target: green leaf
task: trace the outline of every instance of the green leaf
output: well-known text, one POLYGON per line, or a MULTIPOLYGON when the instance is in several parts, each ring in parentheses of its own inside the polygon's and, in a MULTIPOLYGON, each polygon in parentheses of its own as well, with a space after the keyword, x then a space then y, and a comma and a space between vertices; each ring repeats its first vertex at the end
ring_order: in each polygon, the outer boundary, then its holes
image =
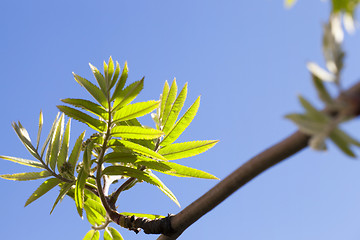
POLYGON ((53 134, 55 130, 56 124, 57 124, 60 113, 58 113, 53 123, 50 131, 43 145, 41 152, 41 158, 43 157, 46 147, 50 141, 50 140, 53 136, 53 134))
POLYGON ((76 99, 69 98, 65 99, 60 100, 65 103, 70 104, 76 107, 79 107, 92 113, 103 119, 107 120, 108 118, 108 114, 106 110, 101 106, 93 102, 87 100, 81 99, 76 99))
POLYGON ((39 168, 43 169, 44 167, 41 163, 36 161, 20 158, 8 156, 1 156, 0 154, 0 158, 20 164, 32 167, 39 168))
MULTIPOLYGON (((84 208, 86 212, 86 216, 89 222, 93 225, 101 225, 105 222, 105 218, 104 215, 100 214, 97 210, 97 209, 92 208, 94 207, 94 203, 98 203, 97 202, 91 199, 87 199, 84 204, 84 208)), ((102 207, 102 206, 99 202, 98 204, 102 207)), ((106 213, 105 211, 105 215, 106 217, 106 213)), ((95 207, 97 207, 96 205, 95 207)))
POLYGON ((50 190, 56 186, 62 181, 56 178, 50 178, 41 184, 36 190, 28 199, 25 204, 26 207, 28 205, 42 196, 50 190))
POLYGON ((113 152, 109 153, 104 157, 104 161, 108 163, 132 163, 136 161, 137 160, 137 156, 132 153, 132 151, 128 151, 130 152, 113 152))
POLYGON ((37 159, 41 159, 36 150, 34 146, 32 145, 30 137, 26 129, 22 126, 20 122, 19 121, 17 125, 14 121, 12 124, 12 126, 21 141, 28 151, 37 159))
POLYGON ((91 230, 87 233, 83 239, 84 240, 99 240, 100 236, 100 233, 99 232, 92 229, 93 230, 91 230))
POLYGON ((104 77, 99 71, 96 67, 89 63, 89 65, 99 85, 101 90, 106 97, 107 95, 107 84, 104 77))
POLYGON ((84 172, 85 170, 88 175, 90 173, 91 165, 91 152, 93 147, 93 143, 92 145, 91 143, 87 145, 84 151, 83 156, 83 158, 84 172))
POLYGON ((55 201, 53 206, 50 212, 51 215, 53 211, 57 205, 59 201, 61 201, 72 187, 75 184, 71 182, 70 183, 66 183, 62 186, 61 187, 60 192, 56 200, 55 201))
POLYGON ((337 145, 339 149, 347 155, 351 157, 356 157, 354 153, 350 148, 350 144, 347 140, 342 134, 341 132, 334 130, 330 133, 329 138, 337 145))
POLYGON ((166 80, 164 85, 162 94, 160 95, 161 97, 161 102, 160 111, 159 115, 162 116, 163 116, 163 113, 165 108, 166 102, 170 89, 170 87, 167 81, 166 80))
POLYGON ((179 177, 190 177, 208 179, 218 179, 218 178, 206 172, 185 166, 171 162, 159 161, 154 160, 140 156, 138 156, 138 161, 137 159, 134 163, 145 166, 146 167, 153 170, 166 174, 179 177))
POLYGON ((161 131, 154 129, 150 128, 146 128, 135 126, 117 126, 112 129, 111 134, 112 136, 117 137, 133 139, 155 139, 165 134, 161 131))
POLYGON ((43 116, 42 111, 40 111, 39 120, 39 124, 37 138, 37 142, 36 149, 37 151, 39 146, 40 140, 40 139, 43 123, 43 116))
POLYGON ((29 172, 12 174, 8 174, 0 175, 1 178, 9 180, 19 181, 23 181, 34 180, 51 176, 51 173, 47 171, 42 171, 40 172, 29 172))
POLYGON ((118 214, 128 216, 134 216, 142 218, 147 218, 153 220, 160 218, 165 218, 165 216, 152 214, 135 213, 126 212, 122 212, 118 214))
POLYGON ((107 214, 105 209, 101 203, 101 202, 95 200, 90 198, 86 198, 88 199, 84 202, 84 206, 88 206, 87 207, 92 209, 92 210, 96 215, 99 221, 97 222, 105 222, 105 218, 107 214))
POLYGON ((316 122, 308 116, 307 115, 299 114, 289 114, 285 116, 286 118, 291 120, 292 121, 298 126, 300 131, 304 132, 306 134, 312 135, 317 134, 323 132, 327 125, 327 123, 320 122, 316 122))
POLYGON ((334 101, 331 96, 326 89, 324 85, 322 80, 320 80, 317 76, 313 75, 312 76, 313 82, 317 91, 317 93, 320 99, 326 104, 333 104, 334 102, 334 101))
POLYGON ((70 117, 86 124, 90 127, 97 131, 102 132, 104 131, 106 127, 106 123, 100 120, 93 118, 90 116, 82 112, 70 107, 59 105, 58 104, 58 109, 63 112, 68 116, 70 117))
POLYGON ((104 240, 113 240, 112 235, 111 237, 111 233, 108 232, 107 229, 105 229, 104 234, 104 240))
POLYGON ((143 116, 151 112, 158 107, 160 101, 156 101, 152 100, 151 101, 135 103, 136 104, 130 104, 117 111, 114 115, 113 123, 117 123, 123 121, 130 120, 139 117, 143 116))
POLYGON ((150 149, 135 143, 129 141, 123 140, 115 140, 114 143, 119 146, 123 146, 133 151, 144 155, 152 158, 162 160, 167 161, 167 159, 158 153, 150 149))
POLYGON ((337 128, 333 130, 337 135, 341 136, 342 140, 343 139, 350 144, 354 145, 358 147, 360 147, 360 142, 349 135, 345 132, 338 128, 337 128))
POLYGON ((149 174, 152 178, 152 179, 157 187, 166 195, 174 202, 180 207, 181 207, 180 204, 175 196, 171 191, 171 190, 166 187, 166 186, 157 176, 150 172, 149 174))
MULTIPOLYGON (((143 78, 139 81, 137 81, 131 84, 122 91, 114 99, 115 93, 113 96, 114 100, 113 111, 116 111, 122 107, 128 104, 135 99, 140 92, 143 88, 144 78, 143 78)), ((120 77, 120 81, 121 83, 121 79, 120 77)))
POLYGON ((167 118, 166 119, 162 121, 164 128, 163 126, 163 130, 166 134, 171 129, 176 121, 181 110, 183 106, 187 96, 187 82, 179 94, 174 103, 172 106, 167 118))
POLYGON ((171 110, 173 104, 176 98, 178 88, 176 83, 176 79, 174 79, 170 88, 169 92, 167 96, 166 101, 164 108, 164 111, 163 111, 161 116, 160 116, 162 124, 166 124, 165 123, 171 110))
POLYGON ((174 142, 182 133, 189 125, 195 116, 199 107, 200 103, 200 96, 199 96, 189 109, 186 112, 176 123, 171 129, 168 133, 163 139, 160 144, 161 146, 165 146, 170 144, 174 142))
POLYGON ((110 89, 112 89, 115 85, 118 79, 120 72, 120 67, 118 62, 116 60, 116 66, 114 75, 111 81, 110 89))
POLYGON ((66 129, 64 134, 62 143, 59 155, 57 161, 57 165, 59 173, 61 169, 61 168, 66 161, 67 156, 68 156, 69 145, 70 133, 71 123, 71 119, 70 117, 67 123, 66 128, 66 129))
POLYGON ((53 137, 51 140, 51 144, 50 155, 49 159, 46 159, 46 163, 49 163, 51 169, 54 170, 55 170, 56 165, 60 149, 61 141, 61 136, 63 131, 64 125, 64 117, 63 113, 60 117, 60 118, 57 123, 53 137))
POLYGON ((322 122, 326 123, 330 120, 328 116, 320 111, 319 111, 309 102, 303 97, 299 95, 299 99, 301 104, 304 108, 306 110, 307 116, 308 114, 310 118, 317 122, 322 122))
POLYGON ((106 97, 102 91, 96 86, 86 79, 81 77, 78 75, 74 73, 73 74, 74 76, 76 81, 88 91, 94 98, 96 100, 106 109, 108 108, 108 102, 106 97))
POLYGON ((174 160, 194 156, 204 152, 213 147, 219 141, 217 140, 206 140, 202 141, 196 141, 180 143, 172 144, 160 149, 158 152, 160 154, 169 160, 174 160))
MULTIPOLYGON (((119 97, 121 97, 122 91, 123 87, 124 88, 128 75, 128 69, 127 62, 125 62, 124 68, 121 75, 119 80, 116 86, 112 97, 111 100, 112 101, 118 98, 119 97)), ((119 74, 119 73, 116 74, 116 71, 113 80, 112 80, 114 85, 119 74), (116 79, 115 77, 116 76, 116 79)), ((121 72, 120 71, 120 66, 119 69, 118 71, 118 63, 117 64, 117 68, 118 72, 121 72)), ((135 82, 133 86, 138 85, 136 84, 141 82, 135 82)), ((129 86, 130 88, 128 89, 132 89, 131 85, 129 86)), ((115 104, 114 105, 115 107, 115 104)))
POLYGON ((75 200, 77 211, 81 218, 83 217, 83 213, 82 209, 84 208, 84 190, 87 177, 88 177, 88 173, 83 169, 85 168, 81 168, 80 173, 79 171, 78 177, 76 182, 75 191, 75 200))
POLYGON ((68 162, 72 167, 73 168, 72 171, 74 172, 76 164, 79 158, 81 150, 81 146, 85 135, 85 130, 77 139, 72 151, 68 160, 68 162))
POLYGON ((153 174, 138 170, 133 168, 122 166, 109 166, 103 170, 103 175, 118 175, 137 178, 141 181, 144 181, 151 184, 156 186, 163 192, 172 200, 179 206, 180 206, 174 194, 162 183, 160 179, 159 179, 154 175, 153 174))
POLYGON ((108 86, 110 86, 112 78, 112 76, 114 72, 114 63, 111 56, 110 57, 108 63, 107 71, 105 71, 105 78, 108 86))
POLYGON ((124 240, 120 233, 115 229, 111 227, 107 227, 108 232, 111 234, 113 240, 124 240))

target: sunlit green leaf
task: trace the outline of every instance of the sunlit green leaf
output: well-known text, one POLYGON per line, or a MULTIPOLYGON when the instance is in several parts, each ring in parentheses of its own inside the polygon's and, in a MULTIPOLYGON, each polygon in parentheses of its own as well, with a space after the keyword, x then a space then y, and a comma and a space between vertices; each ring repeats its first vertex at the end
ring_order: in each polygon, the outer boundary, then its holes
POLYGON ((113 142, 115 143, 114 144, 119 146, 123 146, 133 151, 144 155, 156 159, 167 161, 167 159, 158 153, 150 149, 135 143, 129 141, 123 140, 117 140, 113 142))
POLYGON ((54 134, 52 139, 51 140, 50 158, 46 160, 48 161, 45 162, 49 163, 51 169, 54 170, 56 165, 60 149, 61 141, 61 133, 63 132, 64 124, 64 115, 62 114, 56 126, 54 134))
POLYGON ((99 85, 101 90, 106 97, 107 95, 107 84, 104 77, 99 71, 96 67, 89 63, 89 65, 99 85))
POLYGON ((159 104, 159 101, 157 101, 151 100, 151 101, 135 103, 136 104, 130 104, 117 111, 114 115, 113 123, 114 122, 115 123, 128 120, 139 117, 143 116, 151 112, 157 108, 159 104))
POLYGON ((85 135, 85 130, 78 138, 69 157, 68 162, 72 167, 73 168, 72 172, 74 172, 76 164, 79 158, 81 150, 81 146, 85 135))
POLYGON ((100 233, 99 232, 92 229, 93 230, 91 230, 87 233, 83 239, 84 240, 99 240, 100 236, 100 233))
POLYGON ((161 116, 165 115, 163 113, 165 108, 166 102, 170 89, 170 87, 167 81, 166 80, 163 88, 163 91, 161 95, 161 103, 159 115, 161 116))
POLYGON ((199 107, 200 103, 200 96, 199 96, 189 109, 186 112, 176 123, 169 131, 168 133, 163 139, 160 144, 161 146, 165 146, 170 144, 174 142, 182 133, 189 125, 195 116, 199 107))
POLYGON ((21 141, 26 148, 36 159, 40 159, 40 156, 38 155, 36 150, 34 146, 32 145, 30 137, 26 129, 22 126, 20 122, 19 121, 17 125, 14 121, 12 124, 12 126, 21 141))
POLYGON ((88 144, 85 149, 83 155, 83 159, 84 171, 88 172, 86 173, 88 174, 90 173, 91 163, 91 153, 93 146, 93 144, 88 144))
MULTIPOLYGON (((116 111, 122 107, 128 104, 136 98, 143 88, 144 80, 144 78, 139 81, 137 81, 131 84, 118 94, 114 100, 113 111, 116 111)), ((120 80, 119 85, 122 79, 120 77, 120 80)))
POLYGON ((170 160, 174 160, 184 158, 191 157, 206 151, 214 146, 219 141, 217 140, 205 140, 203 141, 196 141, 180 143, 172 144, 160 149, 158 152, 167 159, 170 160))
POLYGON ((111 56, 110 57, 108 63, 107 71, 104 71, 105 75, 105 79, 107 83, 108 86, 110 86, 112 78, 112 76, 114 72, 114 63, 111 56))
POLYGON ((41 110, 40 112, 39 119, 39 124, 38 129, 37 140, 36 149, 37 151, 39 146, 40 140, 40 139, 43 123, 43 115, 41 110))
POLYGON ((55 130, 56 124, 60 115, 60 113, 58 113, 53 123, 50 131, 43 145, 41 152, 41 158, 43 157, 46 147, 50 141, 52 137, 55 130))
POLYGON ((83 213, 83 211, 82 210, 84 206, 84 191, 86 180, 88 176, 88 174, 84 169, 82 167, 78 175, 75 188, 75 200, 76 206, 78 213, 82 219, 83 213))
POLYGON ((71 182, 72 183, 65 183, 65 184, 61 186, 60 192, 56 200, 55 201, 53 206, 50 212, 50 214, 51 214, 59 202, 60 201, 61 201, 72 187, 75 184, 71 182))
POLYGON ((133 139, 154 139, 164 135, 163 132, 155 129, 150 128, 146 128, 135 126, 117 126, 112 129, 111 134, 112 136, 117 137, 133 139))
POLYGON ((9 180, 22 181, 34 180, 51 176, 51 173, 47 171, 44 171, 40 172, 29 172, 12 174, 8 174, 0 175, 1 178, 9 180))
POLYGON ((70 107, 59 105, 58 104, 58 109, 63 112, 68 116, 70 117, 86 124, 90 127, 100 132, 104 131, 106 125, 105 122, 101 121, 90 116, 80 111, 70 107))
POLYGON ((56 186, 62 181, 56 178, 50 178, 41 184, 36 190, 28 199, 25 204, 26 207, 28 205, 42 196, 50 190, 56 186))
POLYGON ((63 99, 61 100, 62 102, 70 104, 76 107, 79 107, 92 113, 104 119, 108 119, 108 114, 106 110, 101 106, 93 102, 86 100, 82 99, 78 99, 66 98, 68 99, 63 99))
POLYGON ((123 240, 123 238, 119 232, 115 229, 111 227, 107 227, 107 229, 110 233, 112 237, 113 240, 123 240))
POLYGON ((175 196, 170 189, 166 187, 166 186, 157 176, 150 172, 149 174, 152 178, 152 181, 155 183, 150 183, 155 185, 166 195, 174 202, 180 207, 181 207, 180 204, 175 196))
MULTIPOLYGON (((105 221, 105 219, 103 215, 102 215, 92 207, 93 205, 94 204, 89 202, 93 201, 91 202, 97 202, 91 199, 87 199, 84 204, 84 209, 86 212, 86 216, 88 221, 93 225, 100 225, 104 223, 105 221)), ((100 202, 99 204, 101 205, 100 202)))
POLYGON ((177 86, 176 79, 174 79, 170 88, 169 92, 167 96, 166 101, 164 108, 164 111, 162 112, 161 119, 162 124, 166 124, 165 123, 171 110, 173 104, 176 98, 178 88, 177 86))
POLYGON ((181 110, 183 106, 187 96, 187 82, 179 94, 174 103, 172 106, 167 118, 162 121, 164 127, 163 128, 164 133, 168 133, 168 132, 173 126, 176 121, 181 110))
POLYGON ((111 81, 110 89, 112 89, 115 85, 118 79, 120 72, 120 67, 118 62, 116 60, 116 66, 114 75, 111 81))
POLYGON ((102 91, 96 86, 86 79, 81 77, 78 75, 74 73, 73 74, 74 76, 76 81, 88 91, 95 99, 96 100, 106 109, 108 108, 108 102, 106 97, 102 91))
MULTIPOLYGON (((111 99, 111 101, 112 101, 120 97, 121 97, 122 89, 124 88, 128 75, 128 69, 127 62, 125 62, 123 71, 117 84, 116 85, 113 95, 111 99)), ((120 66, 118 69, 118 62, 117 64, 117 68, 113 80, 112 80, 114 85, 116 81, 115 75, 116 77, 118 76, 120 71, 120 66), (118 70, 118 74, 117 72, 118 70)), ((136 83, 136 81, 133 86, 137 85, 140 82, 136 83)), ((119 100, 120 102, 120 99, 119 100)), ((114 105, 115 107, 115 104, 114 105)))
POLYGON ((84 204, 91 208, 101 216, 103 217, 103 221, 104 221, 107 214, 105 209, 101 203, 99 198, 99 201, 93 200, 95 199, 88 198, 85 202, 84 204))
POLYGON ((59 172, 61 172, 60 170, 64 163, 66 162, 68 154, 69 146, 70 133, 71 123, 71 119, 70 117, 67 123, 64 135, 62 141, 62 143, 59 155, 57 161, 57 165, 59 172))
POLYGON ((9 156, 1 156, 0 154, 0 158, 20 164, 32 167, 39 168, 43 169, 44 167, 41 163, 36 161, 20 158, 9 156))

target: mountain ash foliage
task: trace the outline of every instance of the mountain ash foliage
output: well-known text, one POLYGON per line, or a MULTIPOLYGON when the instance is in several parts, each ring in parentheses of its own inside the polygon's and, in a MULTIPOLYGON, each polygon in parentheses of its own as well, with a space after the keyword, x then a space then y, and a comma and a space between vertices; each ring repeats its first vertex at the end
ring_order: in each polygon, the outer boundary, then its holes
MULTIPOLYGON (((217 140, 209 140, 174 143, 190 124, 197 112, 200 102, 199 96, 180 118, 179 116, 187 96, 187 83, 179 93, 176 81, 172 82, 171 87, 166 81, 159 101, 132 102, 143 89, 144 79, 132 83, 125 87, 128 75, 128 68, 126 63, 121 73, 119 65, 116 61, 116 67, 110 56, 108 63, 104 62, 104 75, 90 63, 90 67, 97 81, 97 85, 74 73, 75 80, 92 95, 93 101, 83 99, 69 98, 61 100, 65 105, 56 106, 62 113, 57 115, 49 132, 46 139, 40 148, 40 139, 43 123, 43 116, 40 112, 38 133, 36 143, 32 142, 27 131, 20 122, 11 124, 23 144, 35 160, 0 155, 2 159, 39 169, 39 171, 0 175, 3 179, 22 181, 40 179, 46 179, 26 201, 25 207, 58 185, 60 190, 51 210, 67 195, 75 201, 77 211, 82 218, 84 209, 88 220, 92 228, 83 239, 100 239, 100 230, 104 230, 103 236, 105 240, 117 240, 123 238, 117 230, 108 226, 111 221, 107 213, 107 204, 114 209, 117 198, 122 191, 128 190, 137 183, 145 182, 154 185, 179 206, 177 198, 155 174, 155 172, 181 177, 192 177, 210 179, 218 179, 206 172, 181 165, 171 161, 193 156, 206 151, 216 144, 217 140), (78 138, 71 149, 69 143, 72 119, 80 121, 96 132, 85 140, 85 130, 78 138), (156 128, 152 128, 142 125, 137 118, 150 114, 156 123, 156 128), (115 192, 109 193, 109 186, 120 181, 125 181, 115 192), (69 117, 65 125, 65 115, 69 117)), ((164 217, 157 215, 122 212, 121 215, 143 217, 154 219, 164 217)))

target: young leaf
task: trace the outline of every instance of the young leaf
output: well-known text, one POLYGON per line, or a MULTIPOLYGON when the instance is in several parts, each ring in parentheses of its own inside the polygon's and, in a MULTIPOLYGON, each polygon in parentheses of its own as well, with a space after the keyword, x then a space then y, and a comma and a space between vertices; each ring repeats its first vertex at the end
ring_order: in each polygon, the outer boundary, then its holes
POLYGON ((152 100, 151 101, 135 103, 136 104, 130 104, 117 111, 114 115, 113 123, 117 123, 123 121, 130 120, 139 117, 143 116, 151 112, 158 107, 160 101, 156 101, 152 100))
POLYGON ((40 111, 39 120, 39 124, 37 138, 37 142, 36 149, 37 151, 39 146, 40 140, 40 139, 43 123, 43 116, 42 111, 40 111))
POLYGON ((100 203, 92 199, 90 199, 88 198, 84 203, 84 208, 86 212, 86 216, 89 222, 93 225, 100 225, 104 223, 105 221, 106 212, 105 210, 100 203), (105 215, 103 215, 100 209, 101 208, 105 211, 105 215))
POLYGON ((9 180, 22 181, 34 180, 51 176, 51 173, 47 171, 43 171, 39 172, 28 172, 22 173, 10 174, 0 175, 1 178, 9 180))
POLYGON ((299 128, 299 130, 305 133, 306 134, 312 135, 317 134, 323 132, 327 125, 327 123, 320 122, 316 122, 308 116, 307 115, 299 114, 289 114, 285 116, 287 118, 294 122, 299 128))
POLYGON ((167 159, 161 155, 154 151, 150 149, 135 143, 129 141, 123 140, 118 140, 114 141, 114 144, 119 146, 123 146, 133 151, 149 157, 160 160, 167 161, 167 159))
POLYGON ((124 240, 120 233, 115 229, 111 227, 107 227, 107 230, 109 231, 105 231, 110 233, 113 240, 124 240))
MULTIPOLYGON (((112 97, 111 100, 112 101, 121 96, 122 90, 124 88, 128 75, 128 69, 127 62, 125 62, 124 68, 120 77, 120 79, 117 84, 116 86, 112 97)), ((114 84, 116 79, 115 80, 116 72, 113 79, 114 84)), ((137 85, 137 82, 135 82, 133 86, 137 85)), ((130 84, 129 88, 131 86, 130 84)), ((120 67, 119 70, 120 72, 120 67)), ((118 64, 117 65, 118 67, 118 64)), ((115 104, 114 105, 115 107, 115 104)))
POLYGON ((163 130, 166 134, 171 129, 176 121, 179 114, 183 106, 187 96, 187 82, 179 94, 174 103, 172 106, 167 118, 162 120, 163 126, 163 130))
POLYGON ((217 140, 207 140, 203 141, 196 141, 180 143, 172 144, 160 149, 158 152, 167 159, 169 160, 173 160, 190 157, 204 152, 213 147, 219 141, 217 140))
POLYGON ((319 97, 324 103, 328 104, 332 104, 334 102, 331 96, 326 89, 323 83, 317 76, 313 75, 312 76, 313 82, 316 88, 317 92, 317 93, 319 97))
POLYGON ((92 113, 103 119, 107 120, 108 118, 108 114, 106 110, 101 106, 93 102, 86 100, 80 99, 76 99, 69 98, 65 99, 60 100, 65 103, 70 104, 76 107, 79 107, 92 113))
POLYGON ((66 161, 67 156, 68 156, 69 143, 70 135, 71 119, 70 117, 67 123, 65 133, 63 137, 63 141, 61 146, 59 155, 57 161, 57 166, 60 173, 61 168, 66 161))
MULTIPOLYGON (((137 81, 131 84, 118 94, 118 97, 117 95, 115 99, 113 95, 114 101, 113 107, 114 105, 113 111, 117 111, 117 110, 133 101, 143 88, 144 80, 144 78, 143 78, 139 81, 137 81)), ((121 78, 120 81, 121 83, 121 78)))
POLYGON ((174 142, 182 133, 189 125, 195 116, 199 107, 200 103, 200 95, 196 100, 183 116, 176 123, 169 131, 168 133, 163 139, 160 144, 161 146, 165 146, 170 144, 174 142))
POLYGON ((75 80, 89 92, 95 99, 96 100, 106 109, 108 108, 108 102, 106 97, 102 91, 96 86, 86 79, 81 77, 78 75, 74 73, 73 73, 75 80))
POLYGON ((0 154, 0 158, 20 164, 32 167, 39 168, 43 169, 44 167, 41 163, 36 161, 20 158, 8 156, 1 156, 0 154))
POLYGON ((151 184, 156 186, 162 191, 172 200, 179 206, 180 206, 174 194, 162 183, 160 179, 159 179, 154 175, 150 173, 138 170, 133 168, 122 166, 109 166, 103 170, 103 175, 118 175, 132 177, 139 179, 140 181, 144 181, 151 184))
POLYGON ((173 104, 176 98, 178 88, 177 86, 176 79, 174 79, 170 88, 166 101, 164 108, 163 114, 161 117, 162 124, 164 124, 165 123, 167 119, 173 104))
POLYGON ((56 125, 56 124, 58 121, 58 120, 60 113, 58 113, 53 123, 50 131, 43 145, 41 152, 41 158, 43 157, 46 147, 48 144, 53 135, 56 125))
POLYGON ((116 60, 116 67, 114 75, 111 81, 110 89, 112 89, 115 85, 116 81, 117 82, 120 72, 120 67, 118 62, 116 60))
POLYGON ((100 88, 105 96, 107 96, 107 84, 104 77, 99 71, 96 67, 89 63, 89 65, 98 83, 100 87, 100 88))
POLYGON ((103 221, 105 221, 105 218, 107 214, 105 209, 101 203, 100 199, 98 199, 99 201, 89 198, 88 197, 84 204, 88 206, 90 208, 94 210, 98 215, 103 217, 103 221))
POLYGON ((110 57, 108 63, 107 71, 105 73, 105 78, 108 86, 110 86, 112 78, 112 76, 114 72, 114 63, 111 56, 110 57))
POLYGON ((162 94, 161 95, 161 103, 159 115, 162 116, 163 116, 163 113, 165 108, 166 102, 170 89, 170 87, 167 81, 165 81, 165 82, 162 94))
POLYGON ((336 129, 332 131, 329 136, 332 141, 339 147, 339 149, 347 155, 351 157, 356 157, 354 153, 350 148, 350 144, 349 140, 343 133, 340 129, 336 129))
POLYGON ((99 240, 100 236, 100 233, 98 231, 91 229, 93 230, 91 230, 87 233, 83 239, 84 240, 99 240))
POLYGON ((105 122, 102 121, 94 118, 84 113, 73 108, 61 105, 57 105, 58 109, 70 117, 86 124, 90 127, 97 131, 101 132, 105 130, 106 125, 105 122))
POLYGON ((74 172, 76 164, 79 158, 81 150, 81 146, 85 135, 85 130, 77 139, 72 151, 68 160, 68 163, 71 165, 72 169, 73 167, 72 172, 74 172))
POLYGON ((27 131, 21 124, 19 121, 17 125, 14 121, 12 124, 12 126, 21 141, 26 148, 36 159, 40 159, 40 156, 38 155, 36 150, 34 146, 32 145, 31 140, 27 131))
POLYGON ((83 212, 82 210, 84 206, 84 191, 86 180, 88 176, 88 173, 83 169, 85 168, 81 168, 80 173, 79 171, 78 177, 76 182, 75 191, 75 200, 77 211, 81 218, 83 217, 83 212))
POLYGON ((54 170, 56 165, 60 149, 61 139, 61 132, 63 132, 64 122, 64 115, 62 114, 56 126, 54 134, 52 139, 51 140, 50 158, 45 162, 49 163, 51 169, 54 170))
POLYGON ((61 201, 72 187, 75 184, 71 182, 72 183, 66 183, 62 186, 61 187, 60 192, 56 200, 55 201, 53 206, 50 212, 51 215, 52 213, 59 201, 61 201))
POLYGON ((320 111, 319 111, 309 102, 303 97, 299 95, 299 99, 301 104, 304 108, 311 119, 313 119, 317 122, 325 122, 325 123, 329 121, 330 120, 328 116, 320 111))
POLYGON ((25 204, 26 207, 28 205, 42 196, 50 190, 56 186, 62 181, 56 178, 50 178, 41 184, 36 190, 28 199, 25 204))
POLYGON ((164 135, 164 133, 158 130, 150 128, 146 128, 135 126, 117 126, 112 129, 111 134, 112 136, 117 137, 133 139, 154 139, 164 135))

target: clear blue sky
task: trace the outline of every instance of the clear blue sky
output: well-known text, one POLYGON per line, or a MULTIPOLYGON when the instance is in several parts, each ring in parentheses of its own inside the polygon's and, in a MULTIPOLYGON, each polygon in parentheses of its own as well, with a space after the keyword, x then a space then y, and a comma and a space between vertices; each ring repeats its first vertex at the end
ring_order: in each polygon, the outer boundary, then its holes
MULTIPOLYGON (((20 120, 35 139, 38 112, 43 109, 45 122, 44 130, 48 131, 57 112, 56 105, 60 103, 59 99, 70 97, 89 97, 73 79, 71 71, 93 80, 88 63, 101 67, 102 61, 111 56, 122 64, 129 61, 129 81, 136 81, 145 75, 145 88, 137 101, 157 99, 165 81, 176 77, 179 85, 189 83, 188 106, 201 94, 202 102, 197 116, 180 140, 221 139, 220 143, 205 154, 182 160, 178 163, 202 169, 223 178, 251 157, 295 131, 295 126, 283 118, 285 114, 301 110, 296 97, 301 93, 319 107, 305 64, 309 60, 324 65, 321 53, 321 28, 329 13, 329 2, 300 0, 292 10, 285 10, 282 1, 221 1, 217 0, 181 1, 92 1, 67 1, 3 1, 0 19, 0 60, 2 84, 0 97, 2 116, 0 120, 0 154, 31 158, 19 141, 11 127, 11 122, 20 120)), ((271 239, 282 240, 323 239, 334 240, 341 239, 354 240, 360 238, 360 162, 344 156, 330 144, 328 152, 320 153, 307 149, 261 175, 233 195, 187 230, 180 239, 237 239, 256 240, 271 239)), ((41 182, 13 182, 0 179, 0 220, 1 238, 18 240, 27 239, 81 239, 90 228, 89 224, 77 216, 74 202, 67 198, 49 215, 58 191, 53 191, 27 207, 23 207, 26 200, 41 182)), ((160 214, 177 213, 180 209, 152 185, 141 184, 132 191, 125 192, 118 203, 119 211, 140 212, 160 214)), ((182 206, 186 206, 217 183, 213 180, 181 179, 161 175, 160 177, 177 196, 182 206)), ((345 37, 345 47, 348 52, 343 84, 347 87, 359 79, 360 34, 345 37)), ((0 160, 0 174, 23 172, 30 168, 0 160)), ((125 239, 156 239, 156 236, 136 235, 124 229, 119 229, 125 239)), ((360 139, 359 122, 355 121, 344 126, 360 139)), ((72 141, 84 126, 76 122, 73 126, 72 141)), ((146 118, 141 120, 148 125, 152 122, 146 118)))

